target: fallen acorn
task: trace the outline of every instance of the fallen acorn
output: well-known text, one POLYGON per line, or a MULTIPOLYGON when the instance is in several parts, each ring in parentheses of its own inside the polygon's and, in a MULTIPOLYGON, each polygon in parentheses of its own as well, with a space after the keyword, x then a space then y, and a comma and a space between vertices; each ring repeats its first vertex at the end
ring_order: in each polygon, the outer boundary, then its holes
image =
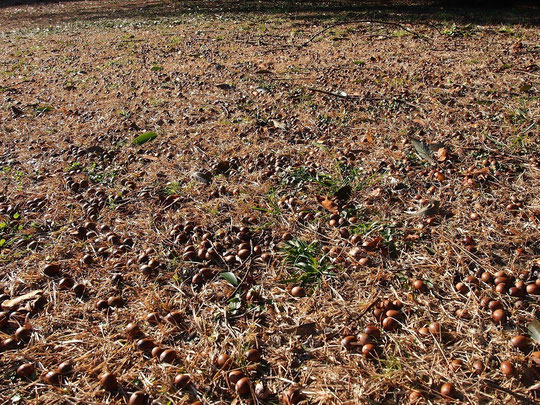
POLYGON ((102 375, 100 379, 100 383, 103 388, 108 391, 114 391, 118 389, 118 383, 116 378, 114 374, 109 372, 107 372, 102 375))
POLYGON ((289 388, 283 392, 282 397, 283 402, 287 405, 295 405, 297 404, 301 401, 305 399, 305 396, 300 389, 293 387, 289 388))

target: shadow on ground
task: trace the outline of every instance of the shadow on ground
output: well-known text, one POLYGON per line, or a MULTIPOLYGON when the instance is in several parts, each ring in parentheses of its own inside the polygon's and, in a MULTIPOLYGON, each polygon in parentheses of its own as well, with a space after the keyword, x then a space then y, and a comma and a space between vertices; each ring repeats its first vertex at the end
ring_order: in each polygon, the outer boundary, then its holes
POLYGON ((292 15, 296 18, 319 20, 339 18, 372 18, 404 22, 442 22, 466 24, 520 24, 532 26, 540 26, 540 7, 537 0, 372 0, 357 1, 347 0, 338 0, 316 1, 302 0, 298 1, 282 0, 269 1, 247 0, 182 1, 178 0, 113 0, 95 1, 65 0, 6 0, 0 5, 0 9, 9 10, 17 5, 22 6, 30 5, 36 7, 19 7, 19 11, 9 25, 16 28, 18 18, 22 26, 32 22, 39 24, 54 22, 93 21, 110 19, 143 18, 153 19, 174 17, 187 14, 229 14, 292 15))

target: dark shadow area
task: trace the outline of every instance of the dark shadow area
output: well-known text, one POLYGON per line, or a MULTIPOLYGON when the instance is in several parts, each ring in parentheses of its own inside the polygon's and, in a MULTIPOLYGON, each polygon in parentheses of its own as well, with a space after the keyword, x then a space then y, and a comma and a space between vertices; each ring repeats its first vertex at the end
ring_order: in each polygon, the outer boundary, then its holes
POLYGON ((3 7, 17 6, 26 5, 48 4, 55 3, 62 3, 79 2, 83 0, 2 0, 0 3, 0 8, 3 7))
POLYGON ((39 22, 39 20, 60 22, 91 21, 110 19, 141 18, 155 19, 162 18, 172 18, 188 14, 232 14, 289 15, 295 18, 317 21, 332 20, 336 18, 363 18, 414 23, 416 22, 474 24, 521 24, 531 26, 540 26, 540 1, 536 0, 366 0, 362 1, 342 0, 311 1, 307 0, 277 0, 273 1, 243 0, 184 1, 176 0, 163 1, 153 0, 86 1, 76 0, 5 0, 0 3, 0 9, 17 5, 31 5, 38 6, 33 20, 31 12, 26 16, 22 13, 18 18, 39 22))

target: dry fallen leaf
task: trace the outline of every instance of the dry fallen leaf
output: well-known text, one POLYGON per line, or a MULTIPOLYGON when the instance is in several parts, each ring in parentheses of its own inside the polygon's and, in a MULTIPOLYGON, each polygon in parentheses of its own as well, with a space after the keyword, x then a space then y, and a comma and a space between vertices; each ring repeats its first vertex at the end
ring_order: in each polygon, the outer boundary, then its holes
POLYGON ((370 133, 366 133, 364 137, 363 141, 367 143, 373 143, 373 139, 370 133))
POLYGON ((528 324, 527 327, 529 331, 531 338, 537 342, 538 343, 540 343, 540 323, 536 320, 534 320, 528 324))
POLYGON ((447 149, 443 147, 438 149, 437 152, 438 161, 443 162, 447 160, 447 153, 448 155, 447 149))
POLYGON ((415 212, 406 212, 407 214, 415 216, 433 216, 438 214, 439 212, 440 205, 440 201, 436 200, 431 203, 415 212))
POLYGON ((411 142, 418 154, 424 159, 430 162, 434 161, 432 157, 432 152, 428 144, 416 138, 412 137, 410 138, 411 142))
POLYGON ((30 300, 34 298, 42 293, 42 290, 35 290, 33 291, 18 297, 2 302, 1 307, 6 310, 11 310, 17 308, 20 303, 30 300))
POLYGON ((321 196, 317 196, 316 198, 320 205, 322 205, 324 208, 333 213, 337 213, 338 211, 338 207, 336 203, 327 196, 323 197, 321 196))
POLYGON ((479 169, 465 172, 465 175, 470 176, 478 176, 480 175, 489 174, 490 170, 490 168, 489 167, 486 167, 479 169))

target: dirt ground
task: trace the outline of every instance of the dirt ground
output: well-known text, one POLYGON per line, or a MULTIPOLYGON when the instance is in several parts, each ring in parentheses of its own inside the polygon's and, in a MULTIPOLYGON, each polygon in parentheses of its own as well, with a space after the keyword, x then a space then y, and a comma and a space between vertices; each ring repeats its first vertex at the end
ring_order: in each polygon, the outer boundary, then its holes
POLYGON ((275 404, 536 403, 540 387, 540 325, 533 322, 539 317, 540 277, 540 36, 538 7, 520 6, 510 9, 455 9, 419 2, 217 2, 119 0, 66 2, 0 6, 0 404, 198 404, 275 404))

